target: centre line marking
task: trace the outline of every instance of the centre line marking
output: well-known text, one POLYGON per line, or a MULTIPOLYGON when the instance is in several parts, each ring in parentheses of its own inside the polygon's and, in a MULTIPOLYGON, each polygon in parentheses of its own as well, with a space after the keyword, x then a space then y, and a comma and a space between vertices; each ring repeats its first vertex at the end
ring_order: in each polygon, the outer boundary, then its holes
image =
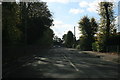
POLYGON ((79 70, 68 58, 64 55, 63 54, 64 58, 65 58, 69 61, 70 65, 77 71, 79 71, 79 70))

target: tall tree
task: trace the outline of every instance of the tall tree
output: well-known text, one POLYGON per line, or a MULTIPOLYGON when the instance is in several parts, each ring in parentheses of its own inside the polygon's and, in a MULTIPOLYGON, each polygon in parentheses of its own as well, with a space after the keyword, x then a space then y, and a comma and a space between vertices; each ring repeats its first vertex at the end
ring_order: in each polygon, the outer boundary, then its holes
POLYGON ((79 24, 79 28, 82 34, 81 39, 80 43, 81 41, 80 45, 81 43, 81 47, 85 47, 81 49, 86 50, 92 50, 92 44, 94 41, 94 35, 96 34, 98 26, 97 23, 94 18, 89 19, 87 16, 85 16, 80 20, 79 24))
POLYGON ((62 37, 63 45, 66 46, 65 43, 67 35, 68 34, 64 34, 62 37))
POLYGON ((2 5, 2 19, 3 25, 2 23, 3 28, 2 26, 3 39, 2 37, 3 41, 2 39, 4 45, 5 44, 15 44, 20 40, 22 32, 20 30, 17 26, 17 23, 18 25, 20 20, 19 17, 19 9, 17 4, 15 3, 17 2, 3 2, 2 5))
POLYGON ((53 39, 54 43, 54 45, 61 45, 62 43, 61 37, 60 39, 59 37, 55 35, 53 39))
POLYGON ((53 21, 51 12, 49 11, 48 7, 45 2, 41 2, 42 1, 38 2, 22 2, 18 3, 14 2, 3 2, 2 5, 2 10, 3 10, 2 12, 3 16, 2 14, 3 26, 3 42, 7 44, 8 43, 12 43, 10 44, 18 42, 19 40, 23 42, 20 43, 26 43, 30 44, 36 42, 36 40, 41 39, 42 39, 42 36, 44 36, 44 32, 48 30, 47 29, 51 26, 53 21))
POLYGON ((95 19, 96 18, 91 18, 90 21, 91 27, 91 31, 92 43, 95 41, 95 34, 97 34, 98 28, 98 24, 95 19))
POLYGON ((100 34, 99 32, 100 39, 98 39, 102 42, 100 42, 103 46, 103 51, 106 51, 108 43, 109 37, 114 31, 115 27, 114 28, 115 25, 114 20, 115 22, 114 9, 113 11, 114 6, 113 8, 113 3, 111 2, 100 2, 99 5, 99 14, 101 18, 100 17, 101 22, 100 23, 100 29, 99 30, 100 34))
POLYGON ((23 53, 30 54, 29 51, 36 51, 37 48, 36 47, 43 47, 45 44, 45 47, 47 47, 51 45, 53 41, 53 30, 50 29, 50 25, 51 26, 53 21, 51 12, 49 11, 48 7, 45 2, 44 2, 38 1, 40 2, 17 2, 19 3, 13 2, 3 2, 2 5, 2 32, 3 54, 4 60, 2 61, 9 61, 6 63, 11 62, 8 60, 14 60, 21 56, 26 55, 23 53), (35 47, 33 48, 30 48, 28 44, 30 44, 31 47, 35 47), (39 43, 36 42, 38 42, 39 39, 39 43), (34 46, 37 45, 38 44, 38 46, 34 46), (7 57, 8 56, 10 57, 7 57))
POLYGON ((66 46, 70 48, 71 48, 74 42, 74 37, 73 39, 74 36, 72 32, 70 31, 68 31, 65 41, 66 46))
POLYGON ((86 16, 85 16, 80 20, 79 24, 79 28, 82 34, 86 36, 89 36, 91 34, 90 23, 90 19, 86 16))
POLYGON ((20 5, 21 15, 21 25, 25 27, 21 27, 24 33, 24 37, 23 37, 28 44, 31 43, 33 43, 37 40, 41 38, 42 39, 43 34, 44 36, 44 31, 51 26, 53 21, 51 12, 49 11, 48 7, 45 2, 22 2, 18 5, 20 5))
POLYGON ((45 30, 43 34, 42 39, 37 40, 36 44, 37 43, 39 45, 47 47, 51 46, 53 43, 53 38, 54 34, 52 29, 49 28, 45 30))

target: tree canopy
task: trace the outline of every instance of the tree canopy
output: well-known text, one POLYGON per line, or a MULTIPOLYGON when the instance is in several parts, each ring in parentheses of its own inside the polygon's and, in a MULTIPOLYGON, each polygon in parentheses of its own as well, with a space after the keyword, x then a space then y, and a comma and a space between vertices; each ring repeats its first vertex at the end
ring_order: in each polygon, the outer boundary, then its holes
POLYGON ((102 51, 106 51, 106 50, 109 40, 110 35, 114 33, 115 28, 115 24, 114 21, 115 23, 114 9, 113 11, 114 6, 113 8, 113 3, 111 2, 100 2, 99 5, 99 14, 101 18, 100 19, 100 23, 99 32, 98 36, 100 36, 98 38, 99 42, 102 46, 100 47, 102 47, 102 51))
POLYGON ((65 45, 70 48, 71 48, 74 42, 74 37, 72 32, 70 31, 68 31, 68 32, 65 39, 65 45))
POLYGON ((80 41, 81 46, 82 50, 91 50, 92 48, 92 44, 94 41, 94 35, 95 35, 97 31, 98 25, 94 18, 89 19, 87 16, 85 16, 80 20, 79 24, 79 28, 82 34, 80 41))
MULTIPOLYGON (((3 3, 2 4, 2 12, 3 16, 2 14, 3 26, 3 43, 6 44, 21 43, 28 44, 32 44, 36 42, 37 40, 42 39, 42 38, 45 34, 46 31, 51 30, 49 29, 52 24, 53 24, 52 21, 53 23, 52 15, 48 8, 48 7, 45 2, 18 2, 20 3, 12 2, 5 2, 3 3)), ((51 35, 53 34, 52 32, 51 35)), ((47 34, 49 34, 48 32, 47 34)))

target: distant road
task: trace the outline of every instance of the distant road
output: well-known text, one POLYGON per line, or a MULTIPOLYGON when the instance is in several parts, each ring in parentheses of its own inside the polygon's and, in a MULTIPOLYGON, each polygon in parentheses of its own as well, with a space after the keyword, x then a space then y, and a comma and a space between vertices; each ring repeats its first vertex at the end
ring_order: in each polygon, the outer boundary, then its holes
POLYGON ((26 62, 18 68, 9 72, 5 77, 12 78, 117 78, 118 76, 118 65, 117 63, 113 63, 109 61, 105 61, 100 58, 99 58, 94 55, 82 53, 81 51, 78 51, 74 49, 62 48, 53 48, 48 51, 47 51, 41 55, 39 51, 31 60, 30 60, 26 62))

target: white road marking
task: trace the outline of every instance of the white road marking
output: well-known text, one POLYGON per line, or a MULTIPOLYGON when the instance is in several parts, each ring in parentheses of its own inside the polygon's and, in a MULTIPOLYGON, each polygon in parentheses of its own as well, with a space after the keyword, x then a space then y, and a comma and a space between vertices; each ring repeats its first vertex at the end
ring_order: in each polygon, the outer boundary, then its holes
POLYGON ((79 71, 79 70, 68 58, 64 55, 63 54, 64 58, 65 58, 69 61, 70 65, 77 71, 79 71))

